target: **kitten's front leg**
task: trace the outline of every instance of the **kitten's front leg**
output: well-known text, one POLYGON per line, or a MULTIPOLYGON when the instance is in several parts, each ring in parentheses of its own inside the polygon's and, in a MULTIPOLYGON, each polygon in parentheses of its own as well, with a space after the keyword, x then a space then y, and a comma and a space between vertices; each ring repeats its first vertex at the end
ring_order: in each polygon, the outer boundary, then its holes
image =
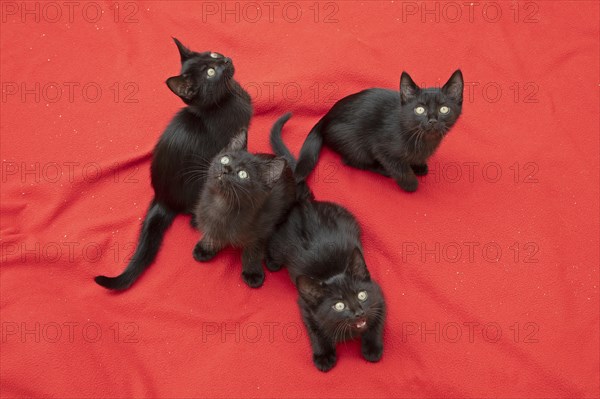
POLYGON ((418 186, 418 182, 415 173, 408 163, 397 160, 391 160, 384 156, 376 158, 380 163, 391 175, 402 189, 408 192, 415 192, 418 186))
POLYGON ((333 343, 329 340, 325 338, 324 333, 316 326, 303 314, 303 319, 307 329, 311 344, 313 355, 313 362, 320 371, 326 372, 333 368, 337 360, 336 350, 333 343))
POLYGON ((265 276, 262 266, 262 262, 264 255, 264 249, 262 245, 258 244, 253 245, 244 249, 242 255, 242 277, 248 286, 255 288, 262 286, 264 282, 265 276))
POLYGON ((268 270, 272 272, 275 272, 280 270, 283 266, 283 265, 276 262, 268 255, 265 258, 265 264, 268 270))
POLYGON ((361 341, 361 350, 364 358, 371 362, 377 362, 381 359, 383 351, 383 316, 380 318, 378 317, 375 322, 363 335, 361 341))
POLYGON ((370 171, 375 173, 380 174, 386 177, 390 177, 389 173, 380 163, 376 161, 369 163, 363 163, 355 161, 351 161, 347 158, 342 158, 342 162, 347 165, 353 167, 364 170, 370 171))
POLYGON ((201 262, 206 262, 210 260, 216 256, 219 251, 223 248, 223 245, 211 239, 205 235, 196 245, 193 251, 193 256, 196 261, 201 262))
POLYGON ((386 177, 390 177, 391 176, 389 172, 380 164, 378 163, 374 163, 366 168, 366 169, 379 174, 386 177))
POLYGON ((411 164, 411 167, 416 176, 424 176, 428 174, 428 165, 425 163, 421 164, 411 164))

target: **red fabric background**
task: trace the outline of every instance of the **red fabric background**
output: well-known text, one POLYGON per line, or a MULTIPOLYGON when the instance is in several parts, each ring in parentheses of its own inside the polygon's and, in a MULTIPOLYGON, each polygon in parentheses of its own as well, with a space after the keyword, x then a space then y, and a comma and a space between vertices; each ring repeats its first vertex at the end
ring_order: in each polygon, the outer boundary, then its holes
POLYGON ((71 14, 66 4, 3 2, 1 32, 2 75, 1 148, 2 173, 1 362, 1 397, 599 397, 598 195, 599 9, 598 2, 475 2, 472 10, 462 2, 273 2, 242 3, 202 2, 119 2, 118 15, 112 2, 76 3, 71 14), (150 152, 168 121, 182 105, 163 82, 179 72, 179 58, 171 34, 196 50, 216 50, 234 58, 237 78, 253 96, 255 109, 248 146, 254 151, 268 151, 268 130, 278 116, 291 109, 295 114, 284 130, 284 139, 296 153, 309 130, 335 100, 370 86, 397 88, 401 71, 406 69, 419 84, 440 85, 460 66, 467 81, 463 116, 431 160, 432 175, 423 179, 416 194, 403 193, 390 179, 342 166, 338 156, 325 149, 311 184, 319 199, 336 201, 353 211, 363 226, 366 257, 372 275, 381 283, 389 306, 384 357, 377 365, 362 360, 357 342, 338 346, 338 365, 326 375, 315 368, 296 304, 296 294, 286 272, 268 273, 263 289, 251 290, 241 282, 238 253, 226 251, 209 264, 197 264, 190 255, 198 237, 183 216, 176 219, 155 264, 128 292, 113 295, 92 282, 96 274, 116 275, 123 270, 152 194, 149 179, 150 152))

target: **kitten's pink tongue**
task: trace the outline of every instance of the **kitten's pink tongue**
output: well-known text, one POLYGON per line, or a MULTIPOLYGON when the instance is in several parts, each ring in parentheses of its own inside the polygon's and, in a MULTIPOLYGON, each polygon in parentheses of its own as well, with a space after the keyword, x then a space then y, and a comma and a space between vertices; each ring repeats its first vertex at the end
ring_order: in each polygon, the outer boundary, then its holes
POLYGON ((360 320, 356 321, 355 326, 357 329, 362 329, 366 327, 366 319, 359 319, 360 320))

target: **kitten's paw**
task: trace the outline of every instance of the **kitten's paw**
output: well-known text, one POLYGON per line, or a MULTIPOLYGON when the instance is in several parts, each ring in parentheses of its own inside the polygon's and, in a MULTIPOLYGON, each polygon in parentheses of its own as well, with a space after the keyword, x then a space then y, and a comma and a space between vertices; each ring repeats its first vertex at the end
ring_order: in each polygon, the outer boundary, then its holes
POLYGON ((337 360, 337 357, 335 353, 328 353, 324 354, 313 354, 313 361, 316 367, 321 371, 326 372, 333 368, 337 360))
POLYGON ((212 250, 205 248, 202 242, 203 241, 199 241, 196 245, 193 251, 193 256, 196 261, 201 262, 206 262, 210 260, 216 256, 217 252, 217 251, 212 250))
POLYGON ((268 258, 266 259, 265 260, 265 264, 268 270, 274 272, 279 271, 282 267, 282 265, 276 263, 272 260, 268 258))
POLYGON ((416 176, 424 176, 428 174, 428 165, 426 164, 418 164, 416 165, 411 165, 411 167, 416 176))
POLYGON ((413 192, 417 190, 418 185, 418 181, 415 176, 411 178, 401 179, 397 179, 397 184, 405 191, 409 192, 413 192))
POLYGON ((264 272, 249 272, 243 271, 242 273, 242 277, 244 281, 249 286, 252 288, 258 288, 262 286, 264 282, 265 278, 264 272))
POLYGON ((363 341, 361 346, 362 352, 363 357, 368 361, 373 362, 377 362, 381 359, 383 352, 383 347, 381 344, 370 342, 363 341))

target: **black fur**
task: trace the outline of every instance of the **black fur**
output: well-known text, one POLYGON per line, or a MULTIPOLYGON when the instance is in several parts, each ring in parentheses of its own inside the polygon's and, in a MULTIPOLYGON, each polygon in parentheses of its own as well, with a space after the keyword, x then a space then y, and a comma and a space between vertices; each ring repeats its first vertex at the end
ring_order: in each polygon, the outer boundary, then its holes
POLYGON ((130 287, 143 272, 154 260, 159 250, 164 235, 177 213, 192 213, 196 204, 198 195, 205 181, 205 174, 210 160, 227 145, 233 136, 241 131, 246 132, 252 115, 251 98, 233 78, 234 70, 232 60, 220 54, 208 52, 197 53, 188 49, 174 38, 180 54, 182 66, 180 75, 169 78, 166 82, 167 86, 187 104, 170 122, 154 149, 151 167, 151 180, 155 195, 142 226, 137 248, 125 271, 117 277, 96 276, 95 281, 106 288, 121 290, 130 287))
POLYGON ((281 223, 295 200, 295 184, 292 172, 285 159, 269 154, 251 154, 244 150, 246 146, 246 136, 242 134, 234 138, 229 146, 213 159, 208 170, 208 179, 202 191, 195 215, 200 227, 204 234, 194 249, 193 256, 198 261, 204 262, 210 260, 223 248, 228 245, 242 249, 242 278, 250 287, 257 288, 263 284, 265 276, 262 265, 268 241, 277 224, 281 223))
MULTIPOLYGON (((320 371, 329 371, 337 361, 335 345, 341 341, 361 337, 362 353, 366 360, 374 362, 379 361, 383 352, 383 328, 385 317, 385 302, 380 287, 371 278, 362 254, 359 224, 349 211, 334 203, 315 201, 304 180, 303 173, 296 170, 299 202, 293 207, 285 222, 281 224, 270 240, 266 267, 274 272, 285 265, 292 280, 298 288, 301 313, 309 335, 313 352, 313 362, 320 371), (344 303, 344 309, 336 311, 335 306, 339 302, 344 303), (364 300, 359 299, 358 295, 363 292, 367 294, 364 300)), ((276 154, 286 157, 291 165, 296 162, 281 140, 279 127, 275 125, 271 134, 271 143, 276 154)), ((304 160, 301 155, 297 165, 301 165, 304 160)), ((288 114, 279 120, 290 119, 288 114)))
MULTIPOLYGON (((306 176, 315 168, 323 142, 341 155, 344 163, 357 168, 371 171, 394 178, 399 186, 406 191, 411 192, 417 190, 418 182, 416 176, 428 174, 427 160, 436 150, 444 137, 455 123, 462 112, 463 77, 461 71, 457 70, 442 88, 419 88, 407 73, 403 72, 401 77, 400 92, 383 89, 368 89, 341 99, 332 108, 311 130, 301 150, 296 172, 296 176, 306 176), (423 107, 424 113, 417 114, 417 107, 423 107), (442 106, 448 108, 446 115, 441 112, 442 106)), ((277 124, 280 130, 285 120, 277 124)))

